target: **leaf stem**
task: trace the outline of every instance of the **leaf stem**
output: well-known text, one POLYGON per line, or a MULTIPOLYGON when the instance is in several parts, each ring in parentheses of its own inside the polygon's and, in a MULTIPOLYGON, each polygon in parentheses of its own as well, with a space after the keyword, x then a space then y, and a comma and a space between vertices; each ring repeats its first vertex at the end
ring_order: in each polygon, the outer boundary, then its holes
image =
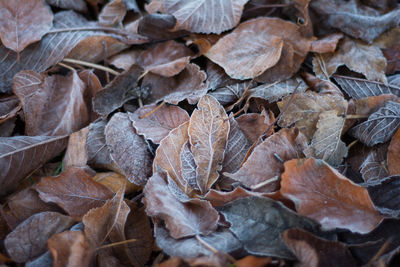
POLYGON ((80 60, 68 58, 64 58, 62 61, 64 62, 76 64, 101 70, 107 72, 108 72, 116 76, 120 74, 120 73, 110 68, 97 64, 80 60))
POLYGON ((128 239, 130 240, 126 240, 113 243, 104 245, 96 249, 99 250, 104 248, 108 248, 111 247, 125 244, 135 242, 139 240, 136 239, 128 239))

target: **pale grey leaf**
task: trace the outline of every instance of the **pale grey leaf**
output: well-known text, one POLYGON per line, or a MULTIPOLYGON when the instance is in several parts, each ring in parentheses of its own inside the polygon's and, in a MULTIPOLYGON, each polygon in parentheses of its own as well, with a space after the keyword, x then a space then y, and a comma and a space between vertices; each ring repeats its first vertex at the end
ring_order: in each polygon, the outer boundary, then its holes
POLYGON ((190 144, 188 140, 182 147, 180 154, 181 166, 182 167, 181 174, 182 178, 186 181, 185 185, 189 185, 190 186, 194 189, 199 190, 199 188, 196 181, 196 165, 193 154, 190 149, 190 144))
POLYGON ((214 97, 219 101, 221 105, 226 105, 236 101, 237 100, 242 96, 244 92, 247 87, 252 88, 257 84, 256 83, 247 81, 243 82, 237 83, 230 85, 226 85, 228 86, 218 88, 215 90, 209 93, 208 94, 214 97))
POLYGON ((386 159, 387 155, 387 146, 383 145, 369 152, 367 156, 363 162, 360 167, 360 172, 362 175, 362 177, 365 182, 376 179, 378 180, 388 176, 389 175, 387 171, 388 170, 387 165, 386 159))

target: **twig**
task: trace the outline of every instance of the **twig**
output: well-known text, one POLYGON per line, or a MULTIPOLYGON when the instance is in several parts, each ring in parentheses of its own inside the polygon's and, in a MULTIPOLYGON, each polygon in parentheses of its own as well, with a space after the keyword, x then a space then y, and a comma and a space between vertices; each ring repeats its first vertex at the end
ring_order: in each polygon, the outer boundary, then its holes
POLYGON ((64 62, 76 64, 85 66, 101 70, 107 72, 108 72, 116 76, 120 74, 120 73, 110 68, 97 64, 89 62, 79 60, 68 58, 64 58, 62 61, 64 62))
POLYGON ((155 108, 154 109, 143 116, 140 116, 139 119, 143 119, 149 116, 158 110, 164 105, 165 105, 166 102, 164 101, 162 101, 161 104, 160 104, 155 108))
POLYGON ((349 114, 345 116, 345 119, 362 119, 367 118, 370 116, 363 114, 349 114))
POLYGON ((72 71, 73 72, 77 71, 73 68, 73 67, 63 63, 59 62, 60 63, 56 63, 62 67, 66 68, 72 71))
POLYGON ((262 182, 258 184, 254 185, 250 187, 253 190, 255 190, 260 188, 270 183, 278 180, 279 178, 279 176, 275 176, 262 182))
POLYGON ((99 250, 104 248, 108 248, 111 247, 125 244, 135 242, 139 240, 136 239, 128 239, 130 240, 126 240, 113 243, 104 245, 96 249, 99 250))
POLYGON ((101 31, 110 32, 126 36, 129 34, 117 29, 109 27, 72 27, 70 28, 54 29, 47 32, 46 34, 51 34, 63 32, 78 31, 101 31))
POLYGON ((354 140, 353 142, 349 144, 347 148, 349 149, 353 146, 358 142, 358 140, 354 140))

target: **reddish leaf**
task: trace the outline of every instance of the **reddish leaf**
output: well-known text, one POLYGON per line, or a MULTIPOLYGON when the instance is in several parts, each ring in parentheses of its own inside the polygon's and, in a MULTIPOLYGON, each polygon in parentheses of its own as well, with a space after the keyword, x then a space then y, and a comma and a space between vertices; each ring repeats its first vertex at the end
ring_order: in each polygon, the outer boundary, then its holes
POLYGON ((48 247, 52 254, 54 266, 65 266, 74 267, 85 266, 89 265, 90 260, 92 255, 89 242, 82 231, 67 231, 54 235, 48 240, 48 247))
POLYGON ((105 129, 106 142, 111 151, 111 157, 123 173, 131 182, 141 186, 145 185, 148 178, 151 174, 151 168, 152 158, 150 153, 147 148, 147 145, 141 136, 136 133, 129 118, 128 114, 122 113, 115 113, 108 123, 105 129))
POLYGON ((202 194, 206 193, 218 179, 219 175, 218 171, 222 169, 221 165, 224 159, 224 154, 230 128, 227 115, 223 107, 218 102, 216 99, 210 96, 203 96, 199 102, 196 110, 193 112, 189 122, 188 133, 193 155, 197 166, 196 173, 196 180, 202 194))
POLYGON ((171 130, 177 127, 185 122, 189 120, 189 116, 187 112, 179 107, 175 106, 163 105, 159 110, 157 105, 147 105, 140 108, 128 117, 132 120, 134 128, 135 128, 138 134, 142 135, 156 144, 159 144, 162 139, 168 135, 171 130), (156 111, 152 111, 156 109, 156 111))
POLYGON ((11 256, 13 260, 19 263, 22 263, 32 259, 37 256, 45 252, 47 248, 47 240, 53 235, 63 231, 73 225, 73 220, 69 217, 56 212, 41 212, 43 213, 38 213, 30 217, 18 226, 8 235, 4 241, 5 246, 9 255, 11 256))
MULTIPOLYGON (((267 130, 271 125, 275 119, 272 112, 268 113, 261 114, 255 113, 247 113, 240 116, 236 119, 240 128, 250 142, 254 143, 258 141, 260 136, 266 133, 267 130)), ((273 126, 268 134, 273 134, 274 131, 273 126)))
POLYGON ((216 2, 211 0, 203 0, 198 2, 194 2, 189 0, 178 1, 174 0, 164 0, 160 1, 153 1, 146 9, 151 13, 155 13, 160 10, 163 13, 171 14, 177 19, 177 24, 173 30, 187 30, 192 32, 209 33, 217 33, 217 34, 230 29, 237 25, 240 19, 242 13, 243 7, 248 0, 240 0, 234 1, 230 0, 226 1, 220 1, 216 2))
POLYGON ((30 137, 26 136, 17 136, 8 138, 0 137, 0 169, 1 170, 0 181, 1 188, 0 195, 3 195, 18 186, 19 182, 36 169, 46 162, 59 154, 63 151, 67 144, 68 137, 64 136, 51 137, 43 136, 30 137))
POLYGON ((320 222, 325 229, 339 228, 343 228, 360 233, 367 233, 371 231, 378 225, 382 218, 376 210, 370 198, 366 189, 355 184, 322 161, 311 158, 306 160, 292 160, 285 163, 285 171, 282 175, 281 191, 283 195, 293 201, 299 214, 307 216, 320 222))
POLYGON ((0 37, 3 44, 6 47, 13 50, 18 53, 30 44, 40 40, 44 34, 48 32, 52 25, 53 15, 49 7, 42 0, 18 1, 12 1, 2 0, 0 3, 0 37))
POLYGON ((26 130, 27 135, 60 135, 69 134, 80 129, 88 124, 89 120, 89 112, 83 97, 85 90, 85 86, 75 71, 66 77, 59 75, 48 76, 43 74, 38 74, 32 71, 22 71, 15 75, 13 81, 13 91, 21 100, 26 122, 26 130))
POLYGON ((109 26, 113 26, 118 24, 121 23, 126 13, 126 7, 123 0, 112 0, 104 6, 100 14, 99 15, 99 21, 100 25, 109 26))
POLYGON ((342 33, 335 33, 324 37, 324 38, 317 40, 312 42, 310 51, 317 53, 333 53, 336 49, 336 47, 340 39, 344 37, 342 33))
POLYGON ((142 52, 137 59, 138 65, 142 67, 146 71, 166 77, 171 77, 176 75, 179 73, 189 64, 191 52, 187 47, 180 43, 171 40, 163 43, 158 43, 153 47, 149 49, 142 52))
POLYGON ((297 129, 294 128, 290 129, 283 129, 268 138, 256 147, 247 160, 237 172, 230 174, 223 174, 228 177, 241 182, 244 186, 267 192, 271 192, 276 191, 279 187, 279 177, 283 170, 283 163, 275 155, 284 161, 301 157, 303 149, 307 147, 307 142, 304 136, 297 129))
POLYGON ((36 189, 39 193, 41 199, 47 202, 52 202, 56 203, 66 211, 73 217, 79 218, 86 214, 90 209, 102 206, 108 199, 112 198, 113 194, 108 188, 94 181, 83 169, 77 168, 70 168, 57 177, 45 177, 36 185, 36 189))
POLYGON ((183 203, 176 199, 168 187, 166 180, 159 173, 155 173, 149 180, 144 190, 145 197, 144 197, 143 201, 146 207, 146 213, 151 217, 163 220, 171 236, 176 239, 200 234, 205 235, 210 234, 216 230, 219 217, 217 212, 208 201, 197 199, 191 199, 187 202, 183 203))
POLYGON ((308 232, 300 229, 289 229, 282 233, 282 237, 287 246, 289 247, 299 260, 302 266, 308 266, 312 267, 323 266, 339 266, 348 267, 357 266, 356 262, 347 246, 337 241, 331 241, 319 238, 308 232))
POLYGON ((391 175, 400 174, 399 157, 400 159, 400 129, 398 129, 394 135, 390 143, 388 150, 387 157, 387 161, 389 173, 391 175))
POLYGON ((268 257, 266 257, 262 258, 249 255, 235 262, 235 266, 238 267, 246 267, 250 266, 255 267, 266 267, 272 264, 272 259, 268 257))

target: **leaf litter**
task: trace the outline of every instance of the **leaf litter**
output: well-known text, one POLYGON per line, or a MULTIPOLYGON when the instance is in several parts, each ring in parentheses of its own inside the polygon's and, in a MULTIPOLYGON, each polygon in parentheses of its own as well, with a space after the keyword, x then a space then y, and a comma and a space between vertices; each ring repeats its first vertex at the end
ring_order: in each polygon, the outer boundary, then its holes
POLYGON ((155 0, 143 2, 133 0, 15 1, 0 0, 0 236, 3 244, 0 248, 0 264, 25 264, 29 266, 208 266, 325 266, 329 265, 360 266, 367 263, 378 266, 393 266, 400 252, 399 189, 400 87, 398 41, 400 7, 393 1, 267 1, 155 0))

